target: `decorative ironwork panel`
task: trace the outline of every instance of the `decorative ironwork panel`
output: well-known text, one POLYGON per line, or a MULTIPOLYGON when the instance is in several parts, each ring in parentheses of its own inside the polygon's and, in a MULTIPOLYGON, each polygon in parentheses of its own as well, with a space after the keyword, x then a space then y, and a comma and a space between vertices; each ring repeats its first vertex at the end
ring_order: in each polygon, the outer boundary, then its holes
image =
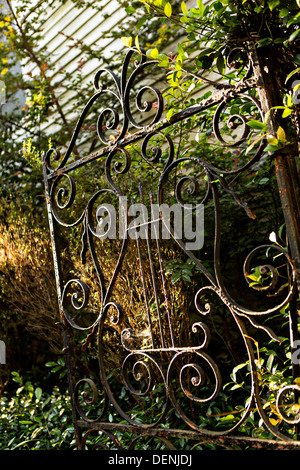
POLYGON ((287 344, 282 344, 283 328, 295 332, 297 319, 292 312, 296 297, 296 273, 293 257, 283 244, 274 243, 258 232, 255 205, 259 202, 259 214, 268 226, 270 216, 268 202, 256 201, 249 177, 266 165, 265 138, 260 136, 250 122, 264 122, 267 106, 262 100, 264 88, 255 49, 249 46, 249 51, 233 50, 228 57, 228 65, 232 65, 237 55, 244 56, 244 71, 231 83, 214 83, 211 93, 166 120, 162 91, 150 84, 157 62, 131 49, 127 54, 120 75, 108 69, 99 70, 94 78, 95 91, 80 116, 66 154, 52 148, 45 153, 43 162, 47 204, 66 361, 68 371, 77 444, 80 449, 139 449, 164 446, 168 449, 183 448, 196 449, 208 443, 231 448, 253 446, 298 448, 297 429, 300 420, 297 401, 300 388, 292 379, 284 382, 270 356, 263 365, 259 341, 267 341, 283 353, 287 344), (99 150, 84 157, 77 156, 76 145, 81 138, 81 130, 88 113, 94 113, 99 141, 103 144, 99 150), (253 419, 254 413, 265 433, 245 437, 243 425, 253 419), (273 385, 266 390, 262 368, 274 377, 273 385), (191 122, 189 136, 180 134, 181 122, 191 122), (193 139, 193 132, 206 135, 205 142, 193 139), (228 259, 227 251, 232 254, 236 245, 237 258, 228 259))

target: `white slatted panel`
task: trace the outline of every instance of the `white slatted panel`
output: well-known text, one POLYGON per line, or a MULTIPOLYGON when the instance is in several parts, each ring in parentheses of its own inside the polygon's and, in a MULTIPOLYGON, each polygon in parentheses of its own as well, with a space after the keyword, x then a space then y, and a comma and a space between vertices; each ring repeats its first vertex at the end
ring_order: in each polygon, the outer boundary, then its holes
MULTIPOLYGON (((69 118, 78 118, 81 110, 76 105, 76 94, 66 90, 58 85, 64 80, 66 73, 74 74, 78 73, 78 61, 84 57, 78 48, 72 47, 73 41, 66 36, 72 37, 75 41, 82 40, 87 45, 92 46, 100 57, 88 61, 82 69, 81 73, 83 81, 83 85, 92 81, 95 73, 101 65, 103 58, 112 59, 116 51, 124 48, 121 41, 102 37, 104 32, 117 28, 120 23, 126 19, 126 11, 122 10, 116 0, 103 0, 103 8, 100 12, 92 8, 76 8, 71 0, 62 5, 57 1, 57 8, 49 10, 49 17, 43 27, 43 38, 39 44, 39 48, 46 47, 49 52, 50 61, 55 64, 55 72, 51 74, 56 84, 56 93, 65 115, 69 118)), ((45 133, 49 135, 58 130, 63 123, 58 113, 53 113, 49 118, 47 123, 43 124, 41 128, 45 133)), ((24 74, 40 75, 36 65, 31 61, 22 63, 22 69, 24 74)))
MULTIPOLYGON (((66 117, 74 120, 74 126, 82 110, 77 105, 75 92, 67 91, 59 84, 63 82, 66 73, 74 74, 78 73, 78 61, 84 57, 77 47, 70 47, 73 43, 67 36, 71 37, 75 40, 83 41, 86 45, 92 46, 98 57, 90 60, 84 64, 81 73, 83 81, 83 85, 92 81, 95 73, 101 66, 103 58, 107 60, 113 59, 115 53, 125 49, 120 39, 115 40, 111 38, 103 37, 103 32, 115 30, 120 27, 126 31, 127 16, 125 10, 121 8, 117 0, 103 0, 103 8, 100 12, 90 7, 78 9, 71 0, 68 0, 64 5, 57 1, 54 9, 49 10, 49 15, 43 27, 44 38, 40 41, 39 48, 46 47, 49 54, 50 61, 55 64, 55 71, 52 75, 56 84, 56 94, 66 117)), ((41 127, 47 136, 59 130, 62 125, 62 119, 55 111, 41 127)), ((24 74, 30 73, 39 75, 36 66, 32 61, 22 64, 24 74)), ((176 42, 169 45, 168 50, 176 53, 177 47, 176 42)), ((146 43, 147 38, 140 37, 141 47, 146 43)), ((189 7, 197 1, 191 0, 186 2, 189 7)), ((37 5, 40 0, 36 0, 37 5)), ((128 35, 132 34, 128 30, 128 35)))

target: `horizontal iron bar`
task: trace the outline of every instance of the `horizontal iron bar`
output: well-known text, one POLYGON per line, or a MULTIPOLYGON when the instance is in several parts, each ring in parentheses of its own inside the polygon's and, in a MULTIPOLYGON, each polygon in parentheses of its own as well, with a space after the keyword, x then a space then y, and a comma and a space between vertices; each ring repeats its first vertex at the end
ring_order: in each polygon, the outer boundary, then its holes
POLYGON ((105 156, 109 154, 113 151, 119 148, 123 148, 130 144, 134 143, 154 132, 159 132, 169 127, 170 126, 195 115, 223 101, 223 99, 230 98, 239 93, 242 93, 252 88, 257 84, 257 80, 255 78, 251 78, 238 83, 230 88, 217 92, 210 97, 202 101, 198 104, 191 106, 180 112, 175 114, 168 120, 165 118, 159 121, 159 122, 143 128, 137 132, 129 135, 119 141, 109 143, 106 147, 81 158, 59 170, 55 170, 48 174, 48 180, 52 179, 61 174, 68 173, 87 164, 92 161, 105 156))
POLYGON ((200 443, 211 443, 217 445, 230 446, 234 445, 251 446, 260 449, 289 450, 300 450, 300 442, 288 440, 287 441, 279 440, 257 439, 245 436, 245 437, 230 435, 223 435, 201 434, 198 432, 188 430, 147 427, 135 425, 135 426, 127 424, 105 422, 97 423, 90 423, 79 419, 76 423, 78 427, 82 428, 93 429, 96 431, 127 432, 131 432, 134 434, 138 434, 142 437, 150 437, 179 438, 198 441, 200 443))

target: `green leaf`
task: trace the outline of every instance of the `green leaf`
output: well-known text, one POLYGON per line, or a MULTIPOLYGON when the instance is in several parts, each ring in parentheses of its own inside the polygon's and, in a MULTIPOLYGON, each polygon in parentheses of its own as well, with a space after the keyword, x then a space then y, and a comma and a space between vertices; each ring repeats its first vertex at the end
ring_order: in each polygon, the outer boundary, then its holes
POLYGON ((217 66, 218 70, 221 75, 224 74, 225 70, 225 62, 224 58, 222 54, 219 54, 217 61, 217 66))
POLYGON ((184 24, 184 23, 188 23, 192 21, 192 18, 190 18, 187 16, 183 16, 180 18, 180 22, 184 24))
POLYGON ((254 148, 257 143, 261 141, 264 137, 264 135, 260 135, 258 138, 253 141, 249 147, 247 147, 246 151, 246 155, 254 148))
POLYGON ((251 120, 247 122, 247 124, 250 128, 258 130, 262 130, 266 128, 265 124, 260 121, 255 120, 251 120))
POLYGON ((13 377, 12 380, 17 383, 22 383, 22 377, 19 376, 19 373, 13 371, 12 373, 13 377))
POLYGON ((287 8, 283 8, 280 10, 279 17, 282 18, 283 18, 289 15, 289 12, 287 8))
POLYGON ((183 57, 181 58, 185 58, 185 52, 182 45, 179 43, 178 43, 177 47, 178 53, 183 57))
POLYGON ((274 152, 278 150, 278 146, 269 145, 263 150, 270 152, 274 152))
POLYGON ((282 117, 285 118, 291 115, 293 111, 293 110, 287 107, 286 107, 284 111, 283 112, 282 117))
MULTIPOLYGON (((243 387, 244 383, 244 382, 240 384, 237 384, 231 387, 230 390, 235 390, 243 387)), ((231 414, 230 416, 232 416, 231 414)))
POLYGON ((141 53, 140 48, 138 36, 136 36, 135 39, 135 45, 138 51, 141 53))
POLYGON ((121 40, 124 46, 130 48, 131 48, 132 44, 132 37, 122 37, 121 40))
POLYGON ((186 5, 184 1, 181 3, 181 9, 184 15, 187 16, 188 14, 188 10, 186 5))
POLYGON ((202 68, 207 70, 208 69, 212 66, 213 60, 213 58, 214 57, 206 55, 208 56, 203 56, 197 60, 196 59, 196 64, 200 66, 202 68))
POLYGON ((262 39, 257 42, 257 46, 259 47, 263 47, 268 45, 272 43, 272 39, 270 38, 264 38, 262 39))
POLYGON ((203 0, 197 0, 197 4, 199 11, 200 18, 201 17, 203 17, 204 11, 204 7, 203 0))
POLYGON ((290 35, 290 36, 288 40, 288 42, 292 42, 298 37, 300 33, 300 29, 299 29, 295 31, 290 35))
POLYGON ((274 355, 272 354, 271 353, 267 361, 266 366, 267 370, 271 372, 272 365, 274 360, 274 355))
POLYGON ((181 273, 179 272, 177 272, 172 276, 171 281, 174 285, 181 277, 181 273))
POLYGON ((239 365, 235 366, 232 372, 232 375, 233 373, 235 377, 236 372, 241 369, 245 367, 246 365, 247 367, 247 363, 240 363, 242 364, 237 364, 239 365))
POLYGON ((278 145, 278 139, 277 139, 273 136, 272 135, 268 135, 267 138, 267 142, 272 145, 278 145))
POLYGON ((288 98, 287 99, 287 105, 289 108, 292 107, 292 94, 289 94, 288 98))
POLYGON ((39 433, 43 431, 42 428, 36 428, 31 435, 32 440, 33 439, 36 438, 36 437, 39 433))
POLYGON ((136 11, 134 7, 130 6, 129 6, 125 8, 125 10, 128 15, 132 14, 136 11))
POLYGON ((152 49, 150 54, 151 58, 156 59, 158 58, 159 54, 159 52, 157 48, 153 48, 155 49, 152 49))
POLYGON ((168 121, 169 121, 175 110, 173 109, 175 108, 173 108, 169 109, 169 110, 166 117, 168 121))
MULTIPOLYGON (((230 414, 228 415, 227 415, 223 417, 221 417, 221 420, 224 421, 230 421, 234 420, 234 415, 230 414)), ((232 389, 233 391, 233 388, 232 389)))
POLYGON ((42 389, 39 387, 38 386, 35 390, 35 395, 38 400, 40 400, 40 399, 42 395, 42 389))
POLYGON ((293 17, 288 21, 287 26, 288 27, 289 27, 294 24, 299 24, 300 22, 300 18, 298 17, 293 17))
POLYGON ((273 11, 274 8, 279 5, 280 1, 281 0, 269 0, 268 5, 270 10, 273 11))
POLYGON ((287 138, 286 140, 286 134, 284 130, 281 126, 279 126, 277 132, 277 136, 279 141, 282 142, 286 142, 287 138))
POLYGON ((164 12, 167 17, 170 18, 172 14, 172 7, 170 3, 168 2, 167 2, 164 8, 164 12))
POLYGON ((268 183, 270 181, 269 178, 265 177, 266 178, 262 178, 259 182, 260 186, 261 185, 268 183))
MULTIPOLYGON (((295 74, 300 72, 300 68, 296 68, 296 69, 289 73, 286 78, 285 82, 286 84, 288 80, 295 74)), ((300 56, 299 54, 299 58, 300 60, 300 56)), ((297 54, 296 58, 298 56, 297 54)))
POLYGON ((160 54, 158 57, 159 62, 158 65, 160 67, 168 67, 169 65, 169 58, 164 54, 160 54))
POLYGON ((147 15, 144 15, 138 22, 136 25, 136 30, 138 31, 144 23, 148 20, 147 15))

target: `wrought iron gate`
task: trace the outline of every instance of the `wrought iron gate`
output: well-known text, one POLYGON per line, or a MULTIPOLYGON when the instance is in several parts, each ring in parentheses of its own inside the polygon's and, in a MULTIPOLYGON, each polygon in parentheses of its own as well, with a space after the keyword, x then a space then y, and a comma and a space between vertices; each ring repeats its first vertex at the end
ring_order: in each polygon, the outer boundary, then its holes
MULTIPOLYGON (((270 59, 259 57, 254 46, 250 44, 247 50, 236 49, 229 54, 228 64, 247 64, 247 70, 238 81, 231 83, 214 83, 207 79, 212 92, 168 118, 163 118, 164 101, 159 88, 149 85, 149 77, 158 63, 131 49, 127 54, 120 75, 104 68, 95 75, 95 91, 81 115, 65 155, 53 148, 45 152, 43 162, 46 196, 59 304, 77 445, 79 449, 140 449, 165 447, 169 449, 197 449, 208 443, 231 448, 259 447, 268 448, 300 448, 297 437, 300 420, 298 400, 300 388, 296 379, 300 376, 297 361, 291 361, 290 376, 283 380, 275 363, 287 345, 282 343, 281 328, 289 328, 291 353, 297 358, 298 320, 296 302, 300 281, 299 188, 296 166, 297 146, 289 144, 267 157, 265 137, 258 135, 249 122, 262 122, 269 114, 268 133, 275 135, 279 124, 276 113, 270 113, 270 109, 278 105, 276 83, 272 83, 272 66, 270 59), (228 247, 223 240, 223 229, 231 235, 230 243, 242 247, 242 238, 234 240, 231 223, 238 229, 247 223, 255 225, 255 192, 250 185, 251 200, 245 201, 235 189, 235 182, 274 160, 289 249, 279 243, 271 243, 253 229, 245 247, 253 246, 238 273, 232 259, 231 280, 224 276, 222 261, 228 247), (87 113, 107 99, 112 101, 99 114, 97 125, 98 136, 103 145, 99 150, 84 157, 76 157, 75 148, 87 113), (183 146, 172 135, 181 123, 191 120, 190 143, 194 131, 205 134, 217 147, 225 149, 223 162, 215 161, 213 152, 206 153, 194 138, 192 151, 185 153, 183 146), (173 202, 197 228, 191 232, 199 243, 196 247, 178 232, 180 224, 173 214, 167 219, 163 210, 173 202), (260 341, 269 342, 276 353, 269 355, 264 363, 260 341), (244 426, 258 415, 260 420, 252 434, 246 436, 244 426), (228 221, 220 218, 225 203, 233 208, 228 221), (211 119, 204 122, 202 112, 211 109, 211 119), (151 118, 138 122, 138 114, 151 118), (233 161, 235 166, 228 168, 228 160, 233 161), (101 85, 104 76, 111 81, 101 85), (251 294, 240 294, 245 287, 251 294), (270 384, 266 390, 265 373, 270 384), (131 98, 135 92, 136 104, 131 98)), ((286 366, 286 355, 280 365, 286 366)))

